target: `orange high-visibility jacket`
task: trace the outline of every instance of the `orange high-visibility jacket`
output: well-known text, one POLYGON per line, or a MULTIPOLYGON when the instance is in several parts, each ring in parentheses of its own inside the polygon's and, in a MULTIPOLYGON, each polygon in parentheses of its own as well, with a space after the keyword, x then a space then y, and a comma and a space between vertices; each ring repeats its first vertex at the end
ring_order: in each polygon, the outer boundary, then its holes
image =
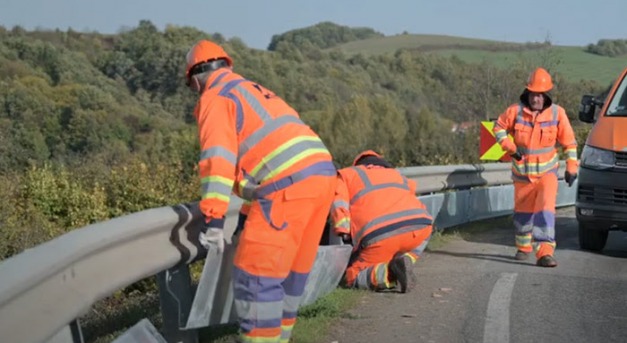
POLYGON ((294 109, 273 93, 257 83, 247 80, 228 69, 220 69, 211 75, 194 111, 198 124, 201 151, 199 164, 202 192, 200 209, 210 223, 213 219, 217 228, 222 226, 232 192, 249 201, 264 195, 255 193, 262 187, 279 179, 283 188, 290 182, 294 182, 308 175, 336 175, 331 155, 319 137, 310 127, 303 123, 294 109))
POLYGON ((556 143, 560 144, 567 155, 567 170, 571 173, 576 173, 578 165, 577 158, 577 143, 574 133, 564 109, 556 104, 552 104, 541 112, 536 115, 528 108, 521 103, 512 105, 506 109, 504 113, 500 115, 493 129, 498 143, 510 154, 520 152, 523 157, 520 161, 512 160, 512 173, 514 179, 531 180, 539 177, 548 172, 557 172, 559 164, 559 156, 556 149, 556 143), (508 137, 508 133, 514 137, 514 142, 508 137))
POLYGON ((362 248, 394 235, 421 229, 432 224, 432 218, 428 213, 423 203, 415 197, 416 184, 394 169, 371 165, 366 166, 362 165, 339 169, 336 193, 331 213, 335 234, 345 233, 350 234, 355 249, 362 248))

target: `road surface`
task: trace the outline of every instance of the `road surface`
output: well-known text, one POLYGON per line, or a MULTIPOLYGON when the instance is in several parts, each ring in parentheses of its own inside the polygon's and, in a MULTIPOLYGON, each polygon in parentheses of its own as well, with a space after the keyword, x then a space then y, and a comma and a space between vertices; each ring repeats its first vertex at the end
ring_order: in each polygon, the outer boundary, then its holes
POLYGON ((387 293, 368 293, 348 318, 341 319, 333 327, 326 342, 350 343, 355 342, 479 342, 483 343, 534 342, 627 342, 627 232, 611 232, 606 248, 601 255, 579 250, 574 207, 557 211, 557 250, 555 256, 559 265, 555 268, 543 268, 535 266, 535 257, 523 262, 514 260, 513 229, 507 224, 454 239, 441 248, 426 253, 415 269, 418 280, 417 288, 409 294, 387 293))

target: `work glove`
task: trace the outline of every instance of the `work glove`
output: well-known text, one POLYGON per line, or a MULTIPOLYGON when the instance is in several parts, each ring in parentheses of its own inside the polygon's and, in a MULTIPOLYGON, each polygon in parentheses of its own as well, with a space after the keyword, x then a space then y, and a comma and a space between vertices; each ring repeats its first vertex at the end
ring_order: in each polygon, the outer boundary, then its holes
POLYGON ((564 178, 569 187, 572 187, 572 185, 576 179, 577 177, 577 173, 571 173, 567 171, 566 170, 564 178))
POLYGON ((352 244, 352 240, 350 236, 350 234, 344 233, 339 234, 344 244, 352 244))
POLYGON ((216 249, 219 254, 224 251, 225 241, 224 236, 224 232, 222 228, 215 228, 209 227, 204 229, 199 235, 199 241, 202 246, 209 251, 212 249, 216 249))
POLYGON ((518 161, 520 161, 522 159, 522 155, 518 151, 516 152, 515 153, 510 155, 512 158, 518 161))

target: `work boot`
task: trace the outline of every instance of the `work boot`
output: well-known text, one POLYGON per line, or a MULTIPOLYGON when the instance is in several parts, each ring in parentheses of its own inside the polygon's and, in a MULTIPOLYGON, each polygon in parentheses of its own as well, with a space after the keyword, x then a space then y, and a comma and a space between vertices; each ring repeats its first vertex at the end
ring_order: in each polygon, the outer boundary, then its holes
POLYGON ((400 285, 400 289, 401 293, 406 293, 410 291, 415 285, 416 281, 413 271, 411 259, 407 256, 403 256, 394 258, 388 265, 388 269, 390 274, 391 281, 396 281, 400 285))
POLYGON ((555 258, 553 256, 549 255, 546 255, 537 260, 537 266, 546 267, 555 267, 557 266, 557 262, 555 258))
POLYGON ((515 259, 518 260, 522 261, 523 260, 527 260, 530 254, 530 253, 518 250, 515 255, 515 259))

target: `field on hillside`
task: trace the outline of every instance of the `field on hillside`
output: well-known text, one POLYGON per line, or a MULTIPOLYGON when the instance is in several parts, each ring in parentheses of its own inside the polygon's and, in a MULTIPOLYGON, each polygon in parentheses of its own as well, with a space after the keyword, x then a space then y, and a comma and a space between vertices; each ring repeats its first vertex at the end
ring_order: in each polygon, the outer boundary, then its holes
POLYGON ((407 34, 350 42, 334 48, 349 53, 363 53, 368 55, 393 52, 399 49, 403 48, 449 56, 455 55, 465 61, 477 63, 484 61, 505 67, 513 63, 524 61, 533 64, 538 64, 543 60, 549 60, 556 65, 556 69, 570 80, 595 80, 604 86, 613 81, 623 68, 627 67, 627 56, 609 58, 584 52, 584 47, 568 46, 557 46, 547 47, 541 43, 512 43, 459 37, 432 35, 417 35, 407 34))

